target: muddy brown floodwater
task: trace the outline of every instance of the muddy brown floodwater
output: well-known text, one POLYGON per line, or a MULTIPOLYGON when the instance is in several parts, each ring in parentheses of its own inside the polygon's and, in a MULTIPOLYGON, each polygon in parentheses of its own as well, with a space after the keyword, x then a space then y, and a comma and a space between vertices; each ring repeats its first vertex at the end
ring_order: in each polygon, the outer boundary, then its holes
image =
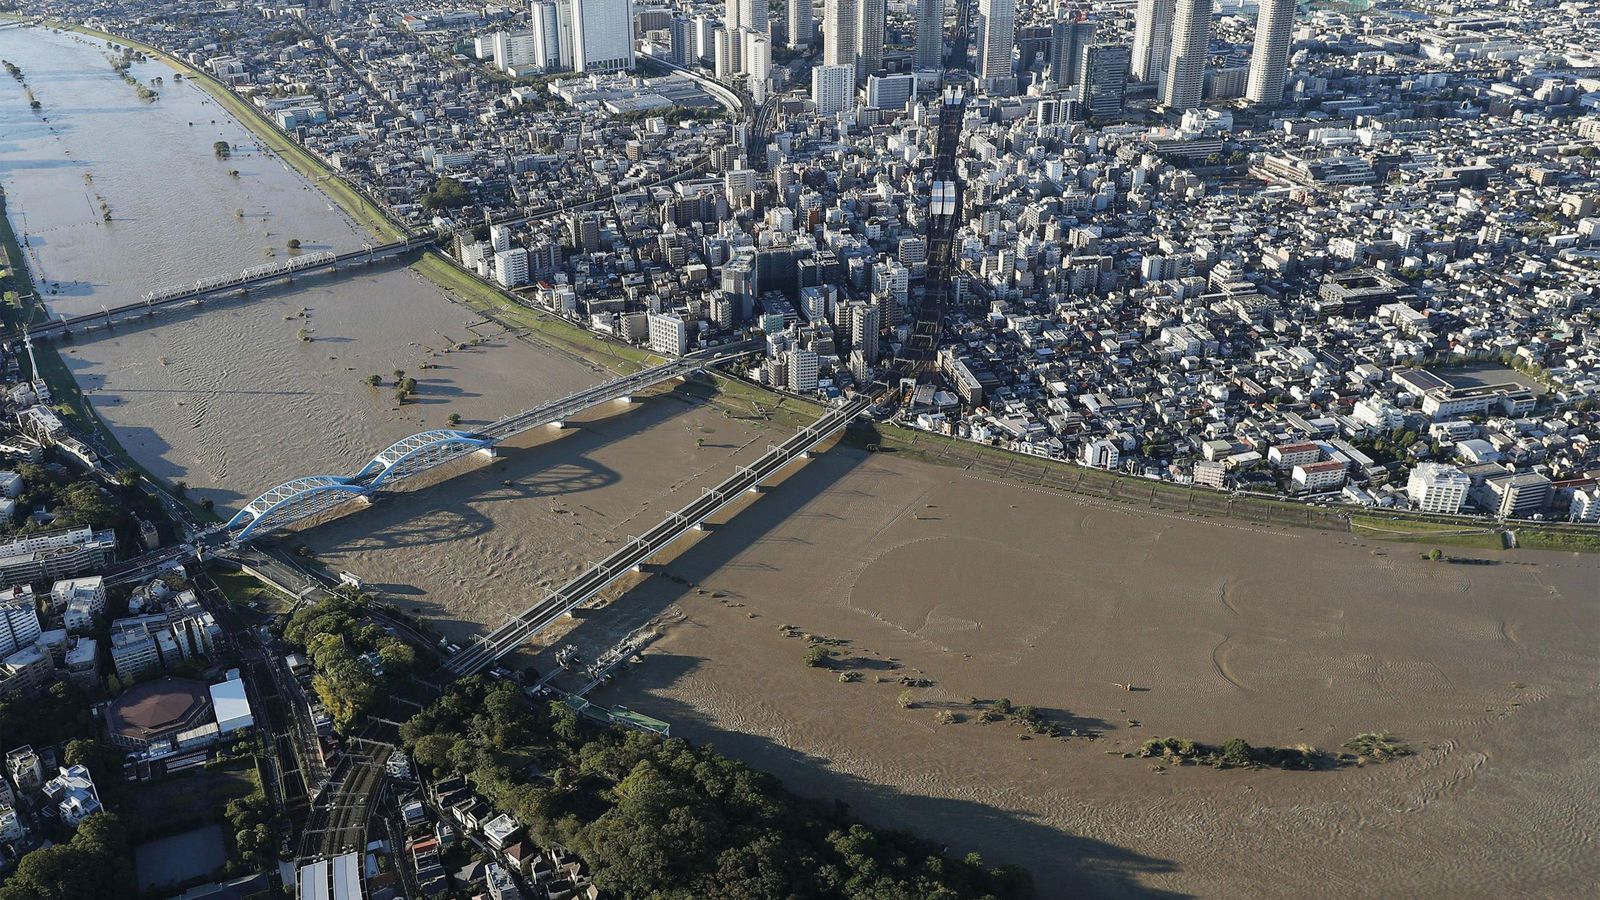
MULTIPOLYGON (((1045 897, 1095 895, 1408 896, 1592 896, 1600 868, 1593 842, 1600 797, 1596 747, 1600 564, 1593 556, 1465 551, 1476 563, 1424 562, 1415 546, 1128 509, 839 446, 810 463, 602 611, 586 614, 565 637, 592 655, 629 630, 653 621, 659 634, 638 665, 596 696, 671 722, 675 734, 711 743, 813 796, 842 799, 874 823, 912 829, 959 850, 1030 867, 1045 897), (1416 755, 1389 764, 1310 773, 1167 767, 1121 756, 1155 735, 1337 749, 1350 736, 1385 729, 1407 740, 1416 755), (1020 738, 1017 725, 978 723, 969 700, 1002 698, 1037 707, 1061 726, 1099 737, 1020 738), (832 671, 803 666, 804 641, 779 633, 782 625, 842 641, 832 671), (900 708, 901 674, 931 680, 900 708), (859 672, 861 681, 840 683, 838 670, 859 672), (938 724, 941 709, 963 721, 938 724)), ((598 555, 562 513, 515 520, 519 543, 555 549, 562 573, 598 555)), ((628 440, 653 506, 666 468, 691 471, 666 421, 628 440)), ((502 588, 541 580, 538 569, 494 573, 502 588)), ((591 502, 577 493, 547 502, 566 510, 591 502)), ((572 464, 556 444, 546 449, 549 466, 572 464)), ((615 486, 621 510, 635 469, 615 486)), ((412 583, 436 590, 424 565, 412 583)))
MULTIPOLYGON (((1423 562, 1418 547, 1121 508, 840 446, 813 460, 652 573, 612 590, 605 608, 581 611, 561 636, 592 655, 641 626, 656 631, 641 663, 599 693, 780 776, 802 794, 847 801, 861 816, 1034 871, 1043 897, 1123 895, 1594 897, 1598 883, 1600 564, 1594 556, 1464 551, 1475 563, 1423 562), (1310 773, 1157 766, 1122 756, 1155 735, 1329 748, 1365 730, 1392 730, 1417 751, 1395 764, 1310 773), (977 722, 971 699, 1032 705, 1077 737, 1020 739, 1017 725, 977 722), (832 670, 802 665, 803 640, 779 632, 782 625, 837 640, 832 670)), ((407 269, 389 268, 341 279, 319 279, 89 337, 62 349, 96 409, 142 465, 232 509, 267 486, 298 475, 354 472, 389 441, 460 415, 467 428, 604 379, 600 369, 508 333, 446 300, 407 269), (417 402, 396 405, 390 383, 400 368, 421 382, 417 402)), ((355 227, 192 87, 168 83, 158 104, 139 103, 94 45, 66 36, 7 31, 0 48, 25 67, 49 114, 30 112, 17 90, 0 90, 0 172, 29 255, 56 312, 92 311, 161 286, 251 264, 292 235, 335 249, 362 241, 355 227), (210 150, 218 138, 242 147, 227 163, 210 150)), ((750 406, 680 384, 640 403, 596 409, 562 433, 547 429, 509 441, 496 461, 469 460, 359 512, 292 536, 461 639, 500 621, 757 456, 781 433, 750 406)))

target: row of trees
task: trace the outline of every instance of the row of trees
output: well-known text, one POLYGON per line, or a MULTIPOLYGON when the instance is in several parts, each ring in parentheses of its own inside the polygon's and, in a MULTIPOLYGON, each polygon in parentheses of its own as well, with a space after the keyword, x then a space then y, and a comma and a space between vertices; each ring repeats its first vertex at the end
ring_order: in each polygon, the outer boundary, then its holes
POLYGON ((539 845, 571 847, 590 866, 603 893, 618 896, 733 898, 908 898, 1024 897, 1031 894, 1031 877, 1016 867, 988 868, 974 855, 961 859, 949 858, 933 845, 904 833, 872 829, 849 818, 841 804, 829 809, 788 793, 776 778, 684 741, 586 723, 563 704, 531 708, 514 685, 475 677, 461 682, 402 727, 403 740, 421 766, 468 776, 481 794, 522 822, 539 845))
POLYGON ((361 594, 340 593, 296 611, 284 628, 283 636, 288 642, 304 648, 313 670, 312 687, 338 729, 343 732, 362 717, 379 697, 384 682, 405 677, 416 663, 415 649, 404 641, 389 635, 379 626, 363 618, 362 611, 369 600, 361 594), (383 673, 381 679, 363 656, 376 651, 383 673))

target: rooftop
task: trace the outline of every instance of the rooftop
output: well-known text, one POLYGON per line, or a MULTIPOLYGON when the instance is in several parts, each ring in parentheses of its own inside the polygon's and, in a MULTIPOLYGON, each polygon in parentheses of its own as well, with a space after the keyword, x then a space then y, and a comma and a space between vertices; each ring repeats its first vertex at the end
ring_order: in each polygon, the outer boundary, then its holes
POLYGON ((146 741, 199 725, 211 712, 210 691, 205 683, 191 679, 167 676, 136 685, 125 692, 107 707, 106 715, 107 727, 113 733, 137 740, 146 741))

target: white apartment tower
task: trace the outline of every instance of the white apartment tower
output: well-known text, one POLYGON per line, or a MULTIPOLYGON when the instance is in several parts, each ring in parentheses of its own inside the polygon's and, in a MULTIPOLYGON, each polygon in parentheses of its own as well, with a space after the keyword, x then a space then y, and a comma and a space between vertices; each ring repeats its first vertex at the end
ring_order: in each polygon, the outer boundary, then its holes
POLYGON ((1414 505, 1423 512, 1453 514, 1458 513, 1465 503, 1471 486, 1471 478, 1452 465, 1425 462, 1417 465, 1413 470, 1407 483, 1407 494, 1414 505))
POLYGON ((1139 0, 1136 13, 1132 55, 1131 73, 1134 78, 1144 82, 1161 79, 1164 74, 1171 46, 1172 30, 1177 0, 1139 0))
POLYGON ((1016 41, 1016 0, 978 0, 978 75, 981 89, 986 93, 1003 96, 1015 94, 1016 85, 1012 59, 1016 41))
POLYGON ((818 66, 812 69, 812 99, 816 107, 817 114, 822 117, 831 116, 849 107, 853 98, 855 69, 854 63, 818 66))
POLYGON ((682 356, 688 352, 688 338, 687 325, 680 316, 663 313, 649 313, 648 317, 649 345, 652 352, 674 356, 682 356))
POLYGON ((1246 93, 1246 97, 1251 103, 1274 105, 1281 103, 1292 42, 1295 10, 1295 0, 1260 0, 1246 93))
POLYGON ((813 7, 810 0, 789 0, 787 7, 787 43, 791 49, 802 49, 809 48, 815 40, 815 24, 813 7))
POLYGON ((1209 54, 1211 27, 1212 0, 1177 0, 1170 55, 1167 63, 1165 80, 1161 87, 1161 102, 1168 110, 1181 111, 1199 107, 1204 85, 1204 76, 1209 54))
POLYGON ((856 27, 856 77, 859 81, 883 68, 886 39, 886 21, 887 7, 886 0, 857 0, 856 5, 858 17, 856 27))
POLYGON ((858 22, 858 0, 825 0, 823 25, 824 39, 823 66, 850 65, 854 71, 857 43, 856 29, 858 22))

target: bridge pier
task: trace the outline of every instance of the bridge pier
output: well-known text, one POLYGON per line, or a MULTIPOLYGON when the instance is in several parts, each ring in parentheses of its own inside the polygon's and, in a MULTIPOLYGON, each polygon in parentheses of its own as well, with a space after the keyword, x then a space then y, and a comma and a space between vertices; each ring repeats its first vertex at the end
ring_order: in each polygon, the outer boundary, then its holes
POLYGON ((477 454, 489 459, 494 459, 498 457, 497 449, 492 446, 487 446, 474 451, 477 454))
POLYGON ((624 405, 630 405, 633 403, 633 399, 632 395, 624 395, 617 398, 617 402, 624 405))
POLYGON ((549 423, 551 428, 558 431, 565 428, 564 420, 556 420, 549 423))
POLYGON ((697 532, 704 533, 710 531, 710 526, 704 522, 699 522, 692 526, 693 530, 697 532))
POLYGON ((759 495, 764 492, 764 487, 759 484, 755 484, 747 489, 747 493, 754 495, 759 495))

